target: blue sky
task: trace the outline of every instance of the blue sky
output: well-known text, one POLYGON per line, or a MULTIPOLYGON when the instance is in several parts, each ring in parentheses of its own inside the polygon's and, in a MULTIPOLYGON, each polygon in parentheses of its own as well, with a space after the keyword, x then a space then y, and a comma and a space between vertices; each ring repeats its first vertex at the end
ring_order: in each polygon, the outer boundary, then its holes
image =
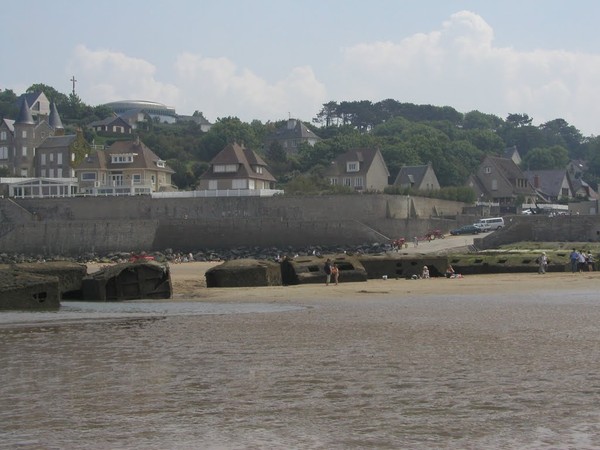
POLYGON ((71 92, 71 75, 77 77, 76 92, 85 103, 95 105, 117 100, 136 99, 155 101, 172 106, 182 115, 201 110, 212 123, 220 117, 235 116, 244 121, 286 119, 289 115, 309 122, 327 101, 380 100, 390 98, 403 102, 453 107, 462 112, 477 110, 505 118, 510 113, 527 113, 537 124, 561 117, 587 135, 600 135, 600 35, 598 31, 599 1, 518 0, 489 1, 293 0, 191 0, 53 1, 1 2, 5 25, 0 28, 0 49, 4 59, 0 71, 0 89, 11 89, 19 94, 33 83, 45 83, 64 93, 71 92))

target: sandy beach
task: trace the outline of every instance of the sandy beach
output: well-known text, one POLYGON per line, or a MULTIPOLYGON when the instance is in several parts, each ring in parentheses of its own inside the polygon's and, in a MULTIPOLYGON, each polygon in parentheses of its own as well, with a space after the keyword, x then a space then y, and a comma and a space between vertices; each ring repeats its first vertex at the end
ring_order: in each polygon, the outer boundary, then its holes
POLYGON ((473 275, 455 279, 433 278, 426 280, 408 280, 404 279, 370 280, 363 282, 343 283, 343 275, 339 285, 310 284, 306 285, 241 288, 206 288, 205 271, 221 263, 193 262, 170 265, 174 293, 173 299, 182 300, 244 302, 268 301, 295 302, 310 302, 331 300, 342 301, 347 298, 370 297, 375 295, 385 297, 395 297, 425 295, 493 294, 522 292, 526 293, 563 291, 567 292, 581 290, 585 291, 597 289, 600 281, 600 272, 573 273, 569 272, 552 272, 541 275, 534 273, 512 274, 473 275))

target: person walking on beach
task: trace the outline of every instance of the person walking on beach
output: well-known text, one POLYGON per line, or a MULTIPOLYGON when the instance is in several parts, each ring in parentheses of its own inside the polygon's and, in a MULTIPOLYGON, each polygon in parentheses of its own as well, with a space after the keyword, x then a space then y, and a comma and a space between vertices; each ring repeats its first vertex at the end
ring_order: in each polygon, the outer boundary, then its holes
POLYGON ((331 267, 331 274, 333 278, 335 285, 338 285, 339 277, 339 269, 335 263, 333 263, 331 267))
POLYGON ((537 258, 538 266, 539 264, 538 273, 541 274, 545 274, 548 262, 548 260, 545 252, 541 252, 543 253, 537 258))
POLYGON ((586 260, 586 256, 583 250, 582 249, 579 253, 578 251, 578 270, 581 274, 587 267, 586 260))
POLYGON ((326 286, 328 286, 331 280, 332 270, 332 264, 330 259, 328 258, 325 263, 324 267, 324 271, 326 275, 326 286))

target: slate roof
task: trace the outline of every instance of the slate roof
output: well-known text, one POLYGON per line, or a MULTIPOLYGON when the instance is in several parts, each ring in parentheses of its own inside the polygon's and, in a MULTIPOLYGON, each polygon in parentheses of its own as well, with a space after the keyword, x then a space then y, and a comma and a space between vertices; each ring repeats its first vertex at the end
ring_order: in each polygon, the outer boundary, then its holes
POLYGON ((300 138, 305 139, 314 139, 321 140, 318 136, 308 128, 300 120, 290 119, 287 123, 276 130, 273 134, 269 136, 268 140, 279 140, 296 139, 300 138))
POLYGON ((18 117, 15 121, 15 123, 20 124, 35 124, 29 105, 26 99, 23 99, 18 117))
POLYGON ((65 148, 70 146, 76 139, 77 135, 66 135, 62 136, 50 136, 45 139, 37 148, 38 150, 60 148, 65 148))
POLYGON ((15 120, 7 119, 2 119, 3 122, 11 133, 14 134, 14 126, 15 120))
POLYGON ((49 125, 56 130, 57 129, 64 129, 62 122, 55 103, 53 102, 50 106, 49 125))
POLYGON ((356 148, 348 151, 338 156, 333 162, 326 172, 328 176, 341 176, 347 173, 346 169, 348 162, 359 162, 359 170, 351 173, 354 175, 365 175, 369 170, 376 156, 379 152, 379 149, 367 148, 356 148))
POLYGON ((268 170, 266 162, 258 155, 253 151, 242 146, 236 143, 229 144, 210 161, 210 168, 199 178, 206 179, 225 179, 238 178, 253 179, 269 181, 277 181, 268 170), (230 172, 213 172, 213 165, 231 165, 233 164, 238 165, 238 171, 234 173, 230 172), (263 173, 256 173, 251 166, 263 166, 263 173))
POLYGON ((429 166, 430 165, 418 165, 414 166, 402 166, 395 180, 394 185, 413 185, 420 186, 429 166))
POLYGON ((545 170, 525 171, 524 173, 532 186, 543 194, 549 197, 558 197, 562 196, 562 185, 566 175, 566 169, 557 169, 555 170, 545 170))

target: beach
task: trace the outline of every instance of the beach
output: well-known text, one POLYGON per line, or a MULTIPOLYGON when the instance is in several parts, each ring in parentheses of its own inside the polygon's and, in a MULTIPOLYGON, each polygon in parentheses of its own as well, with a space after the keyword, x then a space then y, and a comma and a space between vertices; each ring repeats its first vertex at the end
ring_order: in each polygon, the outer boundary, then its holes
POLYGON ((558 292, 565 292, 581 290, 596 290, 600 282, 600 271, 578 273, 564 272, 550 272, 542 275, 534 273, 471 275, 453 279, 435 278, 414 280, 398 279, 371 279, 365 282, 344 283, 342 272, 339 285, 310 284, 287 286, 278 286, 242 288, 206 288, 205 271, 222 263, 216 262, 190 262, 192 263, 170 264, 174 300, 245 302, 253 302, 259 300, 289 302, 299 301, 306 302, 325 301, 329 300, 342 301, 347 298, 369 297, 373 295, 394 297, 422 295, 498 294, 529 293, 543 295, 545 291, 558 292))

